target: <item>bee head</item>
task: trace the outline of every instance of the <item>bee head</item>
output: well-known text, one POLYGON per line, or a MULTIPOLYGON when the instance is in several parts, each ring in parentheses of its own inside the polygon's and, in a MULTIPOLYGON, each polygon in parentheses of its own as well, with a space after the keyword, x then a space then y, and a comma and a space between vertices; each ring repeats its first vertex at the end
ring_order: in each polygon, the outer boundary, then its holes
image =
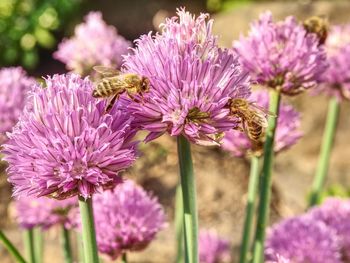
POLYGON ((95 88, 92 93, 92 96, 95 98, 99 98, 100 96, 97 90, 95 88))
POLYGON ((142 77, 142 81, 141 88, 143 92, 149 92, 150 88, 150 82, 148 78, 144 77, 142 77))

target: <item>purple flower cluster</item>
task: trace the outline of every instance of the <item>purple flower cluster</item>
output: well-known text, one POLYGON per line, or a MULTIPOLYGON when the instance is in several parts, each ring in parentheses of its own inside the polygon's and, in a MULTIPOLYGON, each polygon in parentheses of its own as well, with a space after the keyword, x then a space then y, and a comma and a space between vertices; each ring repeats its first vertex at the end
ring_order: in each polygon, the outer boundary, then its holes
POLYGON ((117 258, 122 253, 130 250, 132 251, 144 249, 155 236, 165 225, 165 215, 163 209, 155 197, 150 195, 132 181, 128 180, 117 186, 114 190, 106 191, 93 197, 94 210, 97 240, 99 251, 108 255, 113 259, 117 258))
POLYGON ((280 89, 282 93, 289 95, 294 95, 315 86, 320 76, 325 70, 327 65, 325 52, 322 46, 319 46, 319 40, 315 34, 308 34, 302 25, 297 22, 294 17, 288 17, 283 21, 277 22, 273 22, 271 12, 266 12, 261 15, 258 21, 253 23, 248 37, 242 37, 234 43, 234 49, 240 56, 240 60, 245 68, 250 72, 254 80, 261 84, 271 88, 280 89))
POLYGON ((124 60, 124 70, 136 73, 149 78, 151 86, 150 92, 145 93, 141 103, 130 101, 129 109, 136 118, 135 123, 141 128, 150 132, 145 141, 149 141, 167 132, 172 136, 182 135, 192 142, 205 145, 217 144, 223 132, 238 126, 238 119, 231 116, 227 104, 230 98, 247 98, 250 94, 248 74, 242 70, 237 57, 232 51, 218 48, 216 36, 212 35, 212 20, 207 21, 208 15, 202 14, 197 18, 182 9, 177 12, 178 16, 166 20, 162 27, 162 32, 153 36, 151 34, 141 36, 136 42, 136 48, 124 60))
POLYGON ((265 252, 267 259, 273 262, 278 261, 276 254, 284 257, 292 262, 309 263, 319 263, 348 262, 350 259, 350 200, 339 198, 328 198, 322 205, 313 208, 305 214, 298 217, 291 218, 283 221, 272 227, 268 232, 266 248, 265 252))
POLYGON ((54 57, 64 63, 65 63, 68 69, 80 74, 85 74, 89 72, 93 66, 98 65, 117 67, 121 66, 122 59, 122 55, 126 54, 131 43, 118 34, 116 29, 112 26, 109 26, 103 21, 101 12, 90 12, 85 18, 85 23, 78 25, 75 30, 75 36, 70 39, 65 39, 59 44, 58 51, 54 52, 54 57))
POLYGON ((77 221, 77 209, 78 201, 76 197, 71 198, 64 200, 57 200, 45 197, 35 198, 25 197, 27 198, 21 198, 15 202, 15 207, 16 219, 18 223, 22 228, 29 229, 36 227, 40 227, 44 229, 47 229, 55 225, 60 224, 64 225, 68 229, 74 227, 77 221))
POLYGON ((267 235, 265 255, 268 260, 274 261, 278 261, 277 254, 293 262, 304 263, 342 263, 339 248, 339 242, 338 237, 335 232, 324 223, 308 216, 300 216, 285 220, 269 229, 267 235))
POLYGON ((6 132, 10 131, 17 121, 24 107, 26 99, 27 94, 30 90, 30 87, 35 84, 35 80, 27 76, 26 72, 20 67, 14 67, 10 68, 4 68, 0 70, 0 145, 6 141, 6 132))
POLYGON ((71 196, 78 195, 88 199, 93 194, 107 188, 111 188, 122 181, 118 173, 129 167, 136 158, 136 144, 132 139, 136 131, 129 126, 132 120, 129 115, 118 110, 116 106, 111 110, 109 114, 105 114, 106 102, 97 100, 91 96, 93 85, 88 79, 82 79, 78 76, 73 74, 66 75, 55 75, 46 79, 46 89, 38 85, 33 87, 26 107, 17 125, 9 136, 9 140, 4 146, 5 159, 10 164, 7 171, 9 176, 8 181, 14 185, 14 196, 22 197, 33 196, 49 196, 59 199, 64 199, 71 196))
POLYGON ((200 263, 219 263, 230 262, 231 257, 230 252, 230 244, 228 240, 223 239, 219 237, 215 231, 201 230, 199 234, 199 259, 200 263))
MULTIPOLYGON (((279 152, 285 150, 293 145, 301 138, 302 134, 300 130, 300 115, 292 106, 282 102, 278 115, 278 121, 276 131, 274 148, 275 152, 279 152)), ((252 154, 256 154, 258 155, 262 153, 262 149, 258 149, 254 147, 247 135, 239 131, 235 130, 232 130, 225 133, 225 136, 222 141, 222 148, 230 152, 235 156, 239 157, 248 156, 252 154)), ((258 91, 254 91, 251 95, 250 100, 257 105, 263 108, 268 109, 269 101, 269 93, 265 90, 258 91)))
POLYGON ((335 96, 340 100, 345 99, 350 100, 350 32, 350 23, 345 25, 332 27, 326 41, 326 46, 327 57, 329 64, 327 71, 323 74, 321 79, 322 85, 319 86, 316 91, 318 93, 323 92, 331 96, 335 96))
POLYGON ((337 198, 328 198, 321 206, 311 209, 309 213, 314 220, 318 220, 324 222, 327 226, 335 231, 338 236, 340 240, 341 250, 345 259, 350 260, 350 201, 345 199, 337 198))

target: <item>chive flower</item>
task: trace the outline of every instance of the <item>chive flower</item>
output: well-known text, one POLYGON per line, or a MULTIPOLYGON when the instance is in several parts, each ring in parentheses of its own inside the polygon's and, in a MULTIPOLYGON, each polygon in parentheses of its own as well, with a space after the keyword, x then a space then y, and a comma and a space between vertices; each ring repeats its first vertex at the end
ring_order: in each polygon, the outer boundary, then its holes
POLYGON ((142 188, 130 180, 127 180, 114 189, 106 191, 93 197, 94 213, 96 229, 96 235, 98 248, 100 252, 108 255, 111 259, 115 259, 123 253, 130 251, 134 251, 143 250, 155 237, 158 232, 166 226, 165 221, 165 214, 163 209, 156 198, 148 193, 142 188))
POLYGON ((124 71, 133 72, 148 78, 150 82, 150 91, 146 93, 138 100, 130 100, 129 110, 135 117, 135 124, 142 129, 149 131, 146 141, 154 139, 165 133, 175 136, 183 135, 191 142, 204 145, 217 145, 225 131, 237 127, 239 119, 231 116, 227 105, 230 98, 247 98, 250 94, 248 74, 244 71, 238 61, 238 57, 232 51, 225 49, 220 49, 217 44, 217 37, 212 34, 212 28, 213 20, 208 20, 208 14, 202 14, 196 17, 183 9, 178 9, 176 17, 168 19, 161 26, 161 32, 155 35, 149 34, 141 36, 136 42, 136 48, 124 58, 124 71))
POLYGON ((272 261, 278 261, 277 254, 293 262, 304 263, 341 263, 339 240, 335 232, 324 223, 309 216, 304 216, 306 215, 287 219, 273 226, 268 230, 265 251, 266 259, 272 261))
POLYGON ((350 24, 346 24, 344 25, 339 25, 331 27, 329 34, 327 38, 325 46, 327 54, 327 58, 329 65, 328 69, 322 76, 321 80, 321 84, 315 91, 315 93, 324 93, 330 96, 335 96, 339 101, 345 99, 350 100, 350 31, 350 24))
MULTIPOLYGON (((277 153, 289 148, 296 143, 302 137, 302 133, 300 130, 300 114, 290 105, 286 103, 282 103, 279 110, 275 139, 274 150, 277 153)), ((237 157, 247 157, 251 155, 258 155, 262 154, 263 140, 257 146, 256 143, 252 143, 246 134, 236 130, 232 130, 227 132, 226 132, 222 142, 222 148, 230 152, 237 157)), ((269 93, 265 90, 253 91, 250 101, 260 107, 267 110, 269 105, 269 93)))
POLYGON ((85 18, 85 22, 79 25, 75 29, 75 35, 69 39, 65 39, 59 44, 58 49, 54 54, 54 58, 66 64, 67 69, 80 74, 86 74, 90 72, 92 67, 96 65, 101 65, 115 67, 120 67, 122 60, 122 55, 126 54, 131 43, 123 37, 119 35, 115 27, 107 25, 104 21, 100 12, 90 12, 85 18))
POLYGON ((350 224, 349 220, 350 216, 350 201, 346 199, 339 198, 333 197, 335 198, 328 198, 324 203, 319 206, 313 208, 309 211, 309 215, 315 220, 319 220, 326 224, 330 228, 336 232, 340 241, 341 251, 343 253, 343 257, 350 261, 350 224))
POLYGON ((5 159, 9 165, 7 170, 8 180, 14 187, 13 195, 17 197, 40 196, 48 196, 59 199, 64 199, 76 195, 88 198, 95 193, 114 186, 121 182, 120 172, 131 166, 136 158, 136 143, 132 139, 136 131, 130 127, 132 119, 129 115, 118 110, 116 104, 109 113, 105 114, 106 100, 97 100, 91 96, 93 85, 87 78, 83 79, 73 73, 65 75, 56 75, 45 79, 45 88, 39 85, 35 85, 31 92, 25 109, 4 147, 5 159))
POLYGON ((0 145, 7 140, 6 133, 7 132, 11 131, 12 127, 16 124, 25 104, 27 94, 30 90, 30 87, 35 84, 35 80, 32 78, 27 76, 26 72, 20 67, 11 67, 7 68, 2 68, 0 71, 0 145))
POLYGON ((229 241, 218 236, 217 231, 209 230, 201 230, 199 234, 199 259, 200 263, 221 263, 230 262, 231 258, 230 251, 230 243, 229 241))
POLYGON ((316 34, 311 33, 307 33, 303 25, 297 22, 295 18, 291 16, 287 17, 284 21, 274 22, 270 12, 261 13, 259 20, 252 23, 250 31, 247 37, 241 36, 240 40, 234 42, 234 49, 239 54, 241 62, 245 69, 249 71, 253 79, 259 83, 268 87, 276 89, 287 95, 295 95, 305 90, 316 86, 318 80, 327 67, 326 56, 323 46, 319 44, 319 40, 316 34))
POLYGON ((45 230, 55 225, 62 224, 68 229, 72 228, 76 226, 77 218, 77 209, 78 201, 76 197, 71 198, 64 200, 57 200, 45 197, 36 198, 30 197, 25 197, 15 201, 15 217, 17 221, 21 228, 27 229, 31 229, 35 227, 40 227, 45 230))

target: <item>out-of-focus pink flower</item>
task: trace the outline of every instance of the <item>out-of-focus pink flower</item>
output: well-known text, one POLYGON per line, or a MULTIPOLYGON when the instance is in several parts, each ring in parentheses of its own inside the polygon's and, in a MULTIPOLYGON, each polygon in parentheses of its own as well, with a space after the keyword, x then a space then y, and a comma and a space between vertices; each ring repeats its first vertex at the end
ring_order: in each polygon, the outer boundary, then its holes
POLYGON ((304 263, 341 263, 340 245, 338 236, 334 230, 329 227, 323 222, 306 215, 287 219, 273 226, 268 230, 266 244, 265 253, 267 260, 278 262, 278 255, 290 260, 291 262, 304 263))
MULTIPOLYGON (((276 131, 274 148, 275 152, 279 152, 287 149, 293 145, 301 138, 302 134, 300 130, 300 115, 292 106, 285 103, 282 103, 280 107, 278 115, 278 119, 276 131)), ((258 155, 262 153, 262 149, 254 148, 252 143, 246 134, 236 130, 232 130, 225 133, 225 136, 222 141, 222 148, 230 152, 235 156, 239 157, 248 156, 252 154, 258 154, 258 155)), ((257 105, 263 108, 268 109, 269 101, 269 93, 265 90, 258 91, 254 91, 251 95, 250 100, 257 105)), ((260 144, 263 145, 263 142, 260 144)))
POLYGON ((200 263, 221 263, 230 262, 231 258, 230 251, 230 245, 229 241, 222 238, 218 236, 216 232, 212 230, 201 230, 199 234, 199 259, 200 263))
POLYGON ((347 260, 350 260, 350 207, 350 200, 346 199, 338 198, 328 198, 323 204, 314 208, 309 211, 309 215, 315 220, 319 220, 325 223, 329 227, 333 229, 337 234, 340 240, 341 250, 347 260))
POLYGON ((155 236, 165 225, 165 215, 163 209, 156 198, 150 195, 132 181, 128 180, 119 185, 113 190, 109 190, 94 196, 93 200, 96 230, 96 235, 99 251, 108 255, 113 259, 117 258, 122 253, 128 251, 142 250, 153 240, 155 236))
POLYGON ((35 84, 34 78, 28 77, 26 73, 22 68, 18 67, 11 67, 9 68, 2 68, 0 71, 0 145, 6 141, 6 132, 10 131, 17 121, 24 107, 26 99, 27 94, 30 90, 30 87, 35 84))
POLYGON ((101 12, 90 12, 85 18, 85 22, 77 26, 75 30, 75 35, 70 39, 65 39, 59 44, 58 49, 54 54, 54 58, 55 58, 66 64, 68 69, 80 74, 87 74, 94 65, 101 65, 114 67, 118 67, 121 65, 122 55, 127 54, 127 51, 131 43, 118 34, 116 28, 112 26, 109 26, 103 21, 101 12))
POLYGON ((236 55, 229 50, 217 48, 217 37, 212 34, 212 20, 207 21, 209 15, 203 14, 196 17, 182 9, 177 12, 178 16, 166 20, 162 27, 162 33, 151 36, 151 33, 141 36, 136 42, 136 47, 131 54, 125 57, 124 70, 136 73, 149 78, 151 86, 150 92, 145 93, 141 103, 130 101, 129 109, 136 119, 135 123, 141 128, 150 132, 145 141, 149 141, 167 132, 172 136, 184 135, 191 142, 204 145, 217 144, 223 132, 238 126, 237 118, 231 116, 227 104, 230 98, 248 98, 250 93, 248 74, 242 70, 236 55))
POLYGON ((277 255, 276 258, 276 260, 272 261, 267 261, 264 263, 292 263, 290 260, 279 255, 277 255))
POLYGON ((245 68, 251 73, 253 79, 259 83, 271 88, 280 89, 282 93, 289 95, 294 95, 299 93, 306 89, 316 86, 317 81, 325 70, 327 65, 325 52, 322 46, 319 46, 319 40, 315 34, 308 34, 302 25, 297 22, 294 17, 288 17, 283 21, 277 22, 273 22, 271 12, 266 12, 261 15, 258 21, 254 22, 251 26, 250 34, 246 37, 241 37, 239 41, 234 41, 234 49, 240 56, 240 60, 245 68))
POLYGON ((78 199, 75 197, 64 200, 57 200, 45 197, 36 198, 27 197, 19 199, 15 203, 16 214, 15 216, 18 223, 22 228, 29 229, 36 227, 40 227, 44 229, 47 229, 55 225, 60 224, 64 225, 67 229, 74 227, 77 221, 77 211, 78 199))
POLYGON ((335 96, 340 100, 345 99, 350 100, 350 24, 339 26, 333 26, 331 29, 326 41, 326 45, 327 57, 329 64, 327 71, 323 74, 321 79, 321 83, 315 91, 315 93, 321 93, 323 92, 330 96, 335 96))
POLYGON ((34 86, 25 109, 17 125, 9 135, 9 139, 4 146, 5 159, 9 164, 7 171, 9 176, 8 181, 14 185, 14 196, 20 197, 37 196, 49 196, 59 199, 64 199, 71 196, 78 195, 87 198, 95 193, 114 186, 122 181, 118 173, 132 165, 136 157, 136 142, 132 141, 136 131, 129 126, 132 120, 129 115, 118 110, 115 104, 109 114, 105 114, 106 101, 101 101, 92 97, 93 83, 87 79, 82 79, 77 75, 69 74, 67 75, 55 75, 46 79, 46 89, 38 85, 34 86))

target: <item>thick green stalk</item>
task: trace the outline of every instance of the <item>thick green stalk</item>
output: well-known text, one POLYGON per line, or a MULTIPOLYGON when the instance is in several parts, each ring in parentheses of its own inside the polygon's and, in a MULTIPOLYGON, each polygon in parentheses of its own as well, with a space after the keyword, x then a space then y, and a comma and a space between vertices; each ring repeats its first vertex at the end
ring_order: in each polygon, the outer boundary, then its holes
POLYGON ((198 263, 198 220, 196 202, 196 193, 195 178, 194 178, 192 161, 190 144, 185 137, 179 136, 177 140, 178 154, 180 170, 181 184, 183 197, 184 219, 185 262, 188 263, 198 263))
POLYGON ((182 263, 183 261, 183 243, 184 238, 183 227, 183 206, 182 191, 181 186, 182 185, 178 184, 176 189, 175 210, 175 221, 176 241, 176 252, 177 250, 176 257, 176 263, 182 263))
POLYGON ((35 257, 35 253, 34 238, 33 229, 29 229, 24 231, 24 241, 26 253, 26 257, 27 257, 29 263, 36 263, 35 257))
POLYGON ((63 251, 64 257, 64 262, 67 263, 72 263, 73 261, 73 257, 71 247, 70 236, 69 232, 65 227, 64 225, 61 226, 62 230, 62 241, 61 239, 63 251))
POLYGON ((3 245, 13 257, 14 258, 16 263, 26 263, 26 262, 22 256, 16 248, 12 243, 5 235, 2 231, 1 229, 0 231, 0 241, 3 245))
POLYGON ((98 263, 99 261, 97 250, 97 247, 95 234, 95 230, 93 214, 92 199, 90 198, 86 199, 88 200, 83 199, 85 198, 79 197, 79 204, 82 223, 82 231, 83 247, 85 263, 98 263))
MULTIPOLYGON (((263 163, 261 183, 260 194, 260 198, 258 212, 258 216, 255 236, 253 256, 253 263, 264 263, 264 251, 265 231, 268 221, 270 206, 271 184, 272 171, 273 165, 274 147, 274 143, 275 131, 278 118, 279 117, 269 116, 268 121, 268 127, 266 133, 266 138, 264 148, 264 159, 263 163)), ((270 100, 269 111, 277 116, 278 114, 281 96, 279 91, 275 89, 270 89, 270 100)))
POLYGON ((250 244, 250 240, 253 222, 254 213, 255 207, 255 203, 257 192, 259 180, 259 157, 253 155, 251 158, 251 163, 249 179, 248 188, 248 198, 246 208, 246 212, 245 217, 243 234, 241 247, 240 252, 240 258, 239 263, 246 263, 248 259, 248 253, 250 244))
POLYGON ((35 262, 38 263, 42 263, 43 261, 43 233, 41 229, 42 228, 36 227, 33 230, 34 247, 35 251, 35 262))
POLYGON ((123 263, 127 263, 127 254, 128 253, 124 252, 122 254, 121 262, 123 263))
POLYGON ((312 189, 309 202, 309 206, 313 206, 317 204, 320 200, 320 196, 327 176, 329 165, 331 152, 335 135, 339 113, 340 108, 340 104, 338 100, 334 97, 329 102, 327 118, 323 138, 319 158, 317 167, 316 172, 312 186, 312 189))
POLYGON ((82 240, 82 236, 80 232, 78 232, 77 234, 76 232, 76 237, 78 253, 78 261, 79 263, 83 263, 85 262, 84 257, 83 244, 82 240))

